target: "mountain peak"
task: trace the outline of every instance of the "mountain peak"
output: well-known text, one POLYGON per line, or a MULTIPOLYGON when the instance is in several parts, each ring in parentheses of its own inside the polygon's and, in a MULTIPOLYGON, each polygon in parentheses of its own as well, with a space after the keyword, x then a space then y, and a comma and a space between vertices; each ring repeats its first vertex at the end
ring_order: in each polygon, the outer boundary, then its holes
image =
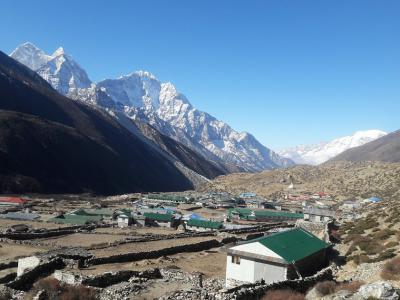
MULTIPOLYGON (((238 133, 227 124, 192 106, 188 99, 170 82, 161 83, 152 73, 145 71, 137 71, 120 77, 116 79, 107 79, 92 85, 86 73, 72 58, 65 54, 63 48, 59 48, 51 56, 41 53, 47 59, 39 59, 32 68, 55 88, 59 92, 72 98, 97 104, 106 108, 112 108, 130 118, 148 123, 167 136, 178 141, 200 153, 207 159, 221 164, 232 170, 239 170, 258 171, 293 164, 290 160, 281 158, 275 153, 258 142, 252 135, 245 133, 238 133)), ((14 57, 21 62, 29 65, 30 61, 19 57, 14 57)))
POLYGON ((280 155, 291 159, 298 163, 316 165, 323 163, 345 151, 352 148, 358 147, 375 140, 383 136, 387 135, 387 133, 380 130, 375 129, 371 130, 358 131, 350 135, 334 139, 329 142, 323 142, 313 145, 303 145, 283 150, 278 152, 280 155))
POLYGON ((24 43, 19 46, 18 46, 16 50, 19 48, 23 48, 27 49, 36 50, 43 51, 34 44, 30 42, 26 42, 24 43))
POLYGON ((16 48, 10 55, 10 56, 18 61, 23 64, 29 67, 30 69, 35 70, 37 69, 51 59, 51 57, 45 54, 45 52, 37 47, 37 46, 30 42, 25 42, 16 48))
POLYGON ((27 66, 38 74, 48 82, 59 92, 67 96, 72 91, 83 88, 88 88, 91 86, 91 82, 86 73, 70 56, 66 55, 63 47, 59 47, 51 56, 47 54, 32 43, 26 42, 15 49, 10 55, 14 59, 27 66))
POLYGON ((65 54, 64 48, 63 47, 59 47, 52 55, 54 57, 60 56, 65 54))

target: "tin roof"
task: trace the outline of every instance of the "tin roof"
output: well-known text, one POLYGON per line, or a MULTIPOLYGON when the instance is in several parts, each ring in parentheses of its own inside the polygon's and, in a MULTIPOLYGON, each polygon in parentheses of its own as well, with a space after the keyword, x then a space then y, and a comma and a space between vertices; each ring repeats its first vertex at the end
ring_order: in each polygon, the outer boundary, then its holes
POLYGON ((299 219, 303 218, 304 215, 301 213, 296 213, 281 211, 258 210, 255 210, 243 208, 236 208, 229 210, 229 214, 235 213, 235 212, 239 214, 240 218, 246 219, 267 218, 265 217, 276 218, 284 218, 295 219, 299 219))
POLYGON ((97 216, 91 215, 93 216, 87 215, 76 215, 66 214, 64 215, 52 218, 49 221, 57 223, 70 224, 84 225, 85 224, 94 222, 98 222, 102 220, 102 216, 97 216))
POLYGON ((213 221, 207 220, 193 219, 191 219, 187 221, 187 225, 190 226, 206 228, 214 229, 218 229, 222 227, 222 222, 213 221))
POLYGON ((251 241, 252 242, 258 242, 273 251, 280 256, 289 263, 296 262, 317 252, 330 246, 329 244, 323 241, 307 231, 301 228, 296 228, 294 229, 274 234, 251 241))
POLYGON ((0 197, 0 202, 7 203, 12 203, 23 204, 27 203, 27 200, 19 197, 9 197, 4 196, 0 197))
POLYGON ((158 221, 170 222, 174 218, 172 214, 168 213, 163 214, 159 213, 145 212, 144 215, 147 219, 158 221))
POLYGON ((41 215, 34 213, 28 213, 12 212, 8 212, 8 213, 1 216, 1 217, 10 219, 23 220, 33 220, 41 217, 39 216, 41 215))

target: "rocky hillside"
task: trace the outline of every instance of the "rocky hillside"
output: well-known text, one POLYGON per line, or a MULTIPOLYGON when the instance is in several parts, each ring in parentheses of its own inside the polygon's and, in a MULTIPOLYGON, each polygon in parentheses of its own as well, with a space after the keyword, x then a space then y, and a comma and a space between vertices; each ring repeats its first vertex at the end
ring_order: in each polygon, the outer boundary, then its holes
POLYGON ((295 191, 309 191, 311 192, 322 191, 335 195, 339 198, 346 198, 358 196, 365 197, 374 195, 384 197, 390 196, 399 193, 400 179, 400 164, 396 163, 370 162, 362 162, 358 163, 346 162, 338 162, 334 163, 330 163, 319 166, 310 166, 300 165, 286 169, 267 171, 254 174, 246 174, 244 173, 221 176, 200 188, 204 190, 226 190, 234 193, 238 193, 246 191, 251 191, 267 197, 272 196, 282 196, 286 191, 290 183, 293 182, 295 191))
POLYGON ((169 191, 191 189, 193 184, 176 165, 168 153, 152 145, 140 132, 129 131, 114 118, 106 113, 60 95, 44 80, 34 72, 0 51, 0 193, 40 192, 49 193, 72 193, 91 192, 103 194, 111 194, 141 191, 169 191))
POLYGON ((340 154, 331 160, 336 161, 375 161, 396 162, 400 162, 400 130, 391 133, 378 139, 368 143, 362 146, 350 149, 340 154))
POLYGON ((226 164, 225 169, 229 169, 234 166, 233 170, 254 171, 284 167, 294 164, 292 160, 282 157, 263 145, 253 136, 246 132, 237 132, 227 124, 206 113, 195 108, 183 94, 170 82, 161 82, 151 73, 144 71, 139 71, 114 79, 107 79, 97 83, 92 83, 83 69, 61 47, 50 55, 45 53, 31 43, 26 43, 21 45, 11 53, 12 57, 35 71, 46 80, 58 91, 64 95, 117 113, 122 113, 129 117, 149 124, 165 135, 185 145, 201 155, 207 160, 214 161, 220 164, 226 164))

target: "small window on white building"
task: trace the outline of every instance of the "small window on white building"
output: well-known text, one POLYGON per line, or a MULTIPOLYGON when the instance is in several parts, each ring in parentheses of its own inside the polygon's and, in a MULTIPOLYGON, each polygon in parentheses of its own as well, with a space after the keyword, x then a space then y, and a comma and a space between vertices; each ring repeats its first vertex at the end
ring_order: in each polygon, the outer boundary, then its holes
POLYGON ((235 264, 240 264, 240 257, 238 256, 232 256, 232 261, 231 262, 235 264))

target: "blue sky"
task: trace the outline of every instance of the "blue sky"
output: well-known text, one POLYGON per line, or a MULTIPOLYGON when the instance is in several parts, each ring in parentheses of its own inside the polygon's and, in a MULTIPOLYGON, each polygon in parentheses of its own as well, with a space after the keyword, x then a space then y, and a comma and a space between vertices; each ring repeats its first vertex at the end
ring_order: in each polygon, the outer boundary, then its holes
POLYGON ((3 1, 0 22, 0 49, 8 54, 21 42, 30 41, 49 53, 62 45, 86 70, 93 81, 114 77, 141 69, 154 73, 160 80, 173 82, 189 99, 193 105, 228 123, 235 129, 252 133, 264 144, 274 149, 301 144, 311 143, 346 135, 358 130, 377 129, 392 131, 400 128, 400 1, 337 0, 333 1, 282 0, 270 1, 226 1, 212 0, 192 1, 176 0, 116 1, 3 1))

